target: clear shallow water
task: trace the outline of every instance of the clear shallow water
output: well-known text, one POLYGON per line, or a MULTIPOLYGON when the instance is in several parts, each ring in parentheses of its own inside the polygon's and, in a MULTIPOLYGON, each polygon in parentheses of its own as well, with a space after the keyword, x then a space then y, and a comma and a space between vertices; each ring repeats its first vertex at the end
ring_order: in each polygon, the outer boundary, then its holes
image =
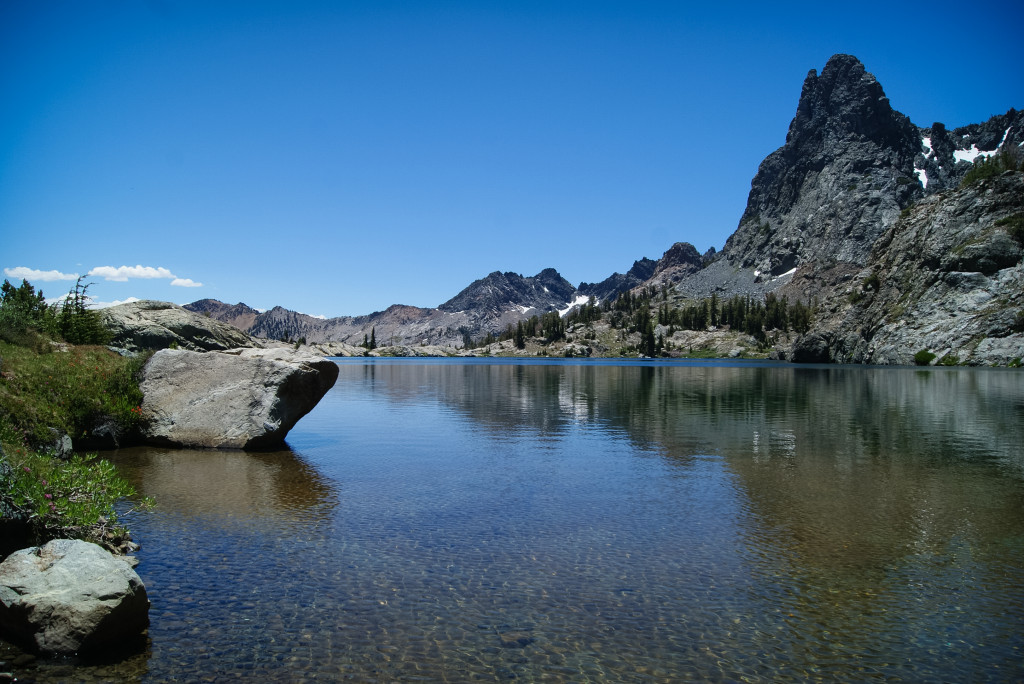
POLYGON ((143 494, 157 497, 159 509, 134 521, 142 575, 152 600, 149 650, 125 661, 95 667, 43 662, 24 675, 45 679, 336 681, 865 681, 1012 681, 1024 678, 1024 373, 988 370, 821 368, 765 364, 404 360, 341 360, 336 388, 290 433, 288 452, 264 453, 124 449, 113 458, 143 494))

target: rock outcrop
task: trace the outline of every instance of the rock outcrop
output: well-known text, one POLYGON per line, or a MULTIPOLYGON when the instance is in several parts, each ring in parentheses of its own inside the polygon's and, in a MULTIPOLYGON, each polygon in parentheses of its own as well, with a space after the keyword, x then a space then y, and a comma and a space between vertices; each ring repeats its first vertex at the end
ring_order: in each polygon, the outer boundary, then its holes
POLYGON ((144 366, 140 387, 144 396, 142 407, 142 440, 150 444, 185 447, 263 449, 279 446, 296 422, 314 408, 338 378, 338 366, 332 361, 287 349, 249 349, 204 353, 169 349, 158 351, 144 366))
POLYGON ((814 329, 794 346, 793 360, 854 363, 911 364, 917 351, 929 350, 937 360, 973 365, 1003 365, 1024 356, 1024 330, 1017 329, 1024 317, 1024 246, 1008 230, 1015 216, 1018 223, 1024 221, 1024 172, 1007 172, 1001 175, 924 199, 913 207, 876 243, 871 259, 861 269, 817 285, 822 302, 814 329))
POLYGON ((43 546, 15 551, 0 564, 0 630, 5 638, 32 651, 51 654, 80 654, 123 645, 143 632, 148 626, 149 602, 144 584, 128 563, 96 545, 84 541, 63 539, 52 541, 43 546))
POLYGON ((634 262, 631 268, 624 274, 616 272, 601 282, 595 283, 581 283, 578 288, 578 294, 587 297, 593 296, 599 302, 614 300, 618 295, 641 285, 653 275, 658 263, 651 259, 645 257, 634 262))
POLYGON ((837 54, 828 61, 820 76, 812 69, 806 78, 785 145, 768 156, 761 164, 751 186, 747 206, 737 230, 727 241, 725 251, 730 259, 769 275, 779 275, 806 261, 865 261, 875 240, 894 222, 903 207, 922 192, 914 173, 914 161, 922 146, 918 128, 891 107, 879 83, 854 56, 837 54))
POLYGON ((113 335, 112 346, 134 352, 167 348, 175 345, 181 349, 200 351, 222 350, 255 346, 252 337, 230 325, 187 310, 171 303, 148 300, 136 301, 99 310, 104 325, 113 335))
POLYGON ((879 82, 854 56, 838 54, 830 58, 819 76, 814 69, 808 74, 784 145, 763 160, 752 182, 747 204, 737 230, 727 241, 724 253, 734 265, 754 269, 765 277, 778 276, 804 264, 817 269, 839 262, 864 264, 875 242, 895 223, 903 209, 926 196, 957 186, 974 162, 1002 150, 1016 149, 1024 139, 1024 114, 1013 109, 986 122, 949 131, 939 122, 926 129, 914 125, 906 116, 892 108, 879 82))

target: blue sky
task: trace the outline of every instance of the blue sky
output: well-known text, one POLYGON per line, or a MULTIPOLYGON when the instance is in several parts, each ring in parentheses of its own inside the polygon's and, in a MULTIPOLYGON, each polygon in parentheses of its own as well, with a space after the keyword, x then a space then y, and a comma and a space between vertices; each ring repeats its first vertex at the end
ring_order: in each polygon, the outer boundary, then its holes
POLYGON ((207 297, 264 308, 280 305, 314 315, 363 315, 397 303, 435 307, 494 269, 531 275, 552 266, 572 283, 599 281, 644 256, 657 258, 677 240, 719 249, 736 227, 759 161, 783 143, 806 73, 839 52, 854 54, 878 77, 892 104, 919 125, 961 126, 1024 105, 1024 6, 1020 2, 700 3, 670 2, 303 2, 6 0, 0 4, 0 267, 10 280, 26 275, 52 299, 68 291, 76 274, 90 274, 90 294, 103 303, 138 297, 185 303, 207 297))

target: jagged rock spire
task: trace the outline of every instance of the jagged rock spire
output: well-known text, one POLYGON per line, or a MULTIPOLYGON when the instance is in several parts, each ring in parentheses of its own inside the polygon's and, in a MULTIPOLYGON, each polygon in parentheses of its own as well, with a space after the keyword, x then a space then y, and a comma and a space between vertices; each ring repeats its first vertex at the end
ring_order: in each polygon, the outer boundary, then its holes
POLYGON ((813 69, 808 74, 784 145, 764 160, 751 184, 747 206, 738 229, 725 245, 728 258, 776 276, 806 261, 858 261, 866 258, 875 239, 897 218, 902 207, 923 193, 914 173, 914 159, 921 149, 921 131, 904 115, 894 110, 876 78, 853 56, 840 54, 830 58, 820 75, 813 69))

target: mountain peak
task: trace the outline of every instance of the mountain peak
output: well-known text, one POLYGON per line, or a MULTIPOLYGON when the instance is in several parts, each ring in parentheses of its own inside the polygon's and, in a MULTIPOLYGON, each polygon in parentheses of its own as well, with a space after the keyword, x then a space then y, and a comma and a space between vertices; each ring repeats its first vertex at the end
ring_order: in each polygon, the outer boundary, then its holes
MULTIPOLYGON (((819 76, 814 69, 810 70, 804 82, 796 113, 791 123, 787 137, 787 144, 803 149, 833 139, 857 139, 870 140, 889 147, 900 147, 905 145, 907 133, 915 129, 906 116, 893 110, 881 85, 855 56, 843 54, 837 54, 830 58, 819 76)), ((906 150, 912 154, 918 150, 906 150)))
POLYGON ((752 183, 746 209, 737 230, 725 245, 730 258, 765 273, 781 275, 806 260, 859 262, 868 256, 872 243, 898 216, 902 208, 923 194, 914 169, 915 159, 922 149, 922 132, 903 114, 893 109, 879 82, 855 56, 840 54, 831 57, 819 76, 813 68, 806 77, 785 144, 763 161, 752 183))
POLYGON ((576 289, 553 268, 547 268, 531 278, 512 272, 503 273, 496 271, 474 282, 453 298, 437 307, 446 312, 467 311, 485 311, 498 312, 512 310, 523 312, 530 309, 549 310, 562 308, 575 297, 576 289))

